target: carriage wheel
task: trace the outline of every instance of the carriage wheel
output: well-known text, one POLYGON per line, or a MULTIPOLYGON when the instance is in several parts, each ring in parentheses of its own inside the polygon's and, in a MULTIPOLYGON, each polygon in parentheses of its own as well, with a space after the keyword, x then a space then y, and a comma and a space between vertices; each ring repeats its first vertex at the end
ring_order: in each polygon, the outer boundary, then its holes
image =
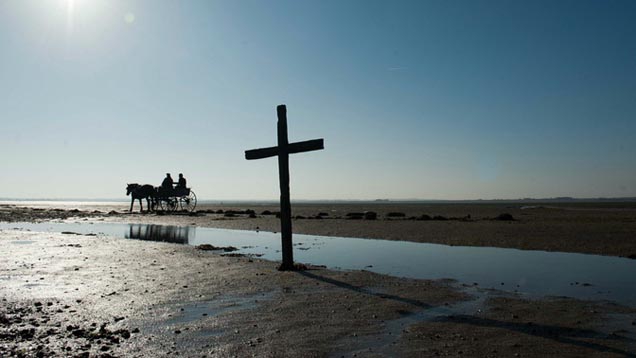
POLYGON ((196 209, 197 199, 195 194, 191 189, 189 193, 187 196, 183 196, 179 198, 179 202, 181 210, 192 212, 196 209))
POLYGON ((163 198, 159 200, 159 209, 165 212, 173 212, 177 210, 178 204, 176 198, 163 198))

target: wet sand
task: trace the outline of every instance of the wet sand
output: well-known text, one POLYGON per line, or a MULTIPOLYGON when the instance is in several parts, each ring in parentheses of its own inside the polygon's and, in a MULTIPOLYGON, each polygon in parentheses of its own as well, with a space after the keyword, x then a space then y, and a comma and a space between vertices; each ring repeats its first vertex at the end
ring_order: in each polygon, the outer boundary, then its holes
MULTIPOLYGON (((636 257, 636 203, 618 203, 524 204, 405 204, 376 203, 354 204, 293 204, 293 232, 301 234, 424 242, 460 246, 482 246, 583 253, 628 257, 636 257), (373 211, 378 215, 376 220, 357 219, 346 214, 373 211), (514 220, 496 220, 502 214, 510 214, 514 220), (401 213, 405 216, 389 216, 390 213, 401 213)), ((204 205, 197 207, 196 215, 169 215, 139 214, 137 204, 133 214, 127 214, 128 205, 118 204, 62 206, 62 211, 53 211, 51 202, 36 209, 0 206, 0 221, 46 220, 50 218, 60 218, 96 216, 105 221, 185 225, 247 230, 256 230, 278 232, 281 225, 275 215, 262 215, 267 212, 275 213, 279 208, 270 205, 242 204, 238 206, 218 205, 204 205), (253 219, 247 213, 248 209, 254 212, 253 219)))
POLYGON ((454 285, 451 281, 408 280, 361 271, 347 272, 331 271, 317 267, 298 272, 278 272, 274 263, 247 257, 222 256, 220 252, 202 251, 190 246, 104 237, 8 230, 0 232, 0 301, 0 356, 130 356, 149 357, 175 355, 206 356, 321 357, 325 356, 406 357, 437 356, 544 356, 556 351, 559 356, 586 356, 619 357, 634 356, 636 310, 607 303, 584 302, 560 298, 527 301, 504 293, 454 285))
MULTIPOLYGON (((263 356, 267 357, 328 356, 409 357, 432 356, 569 356, 636 357, 636 310, 606 302, 587 302, 564 298, 525 299, 508 293, 461 286, 451 281, 408 280, 361 271, 343 272, 314 267, 302 272, 277 272, 274 263, 248 257, 222 256, 221 252, 200 251, 188 246, 96 236, 53 234, 9 230, 0 232, 0 323, 0 356, 162 356, 178 354, 186 356, 263 356)), ((364 211, 358 206, 296 206, 294 213, 305 217, 294 220, 294 232, 434 242, 436 236, 451 235, 441 243, 474 243, 484 247, 489 241, 472 238, 496 232, 493 246, 528 248, 507 237, 525 228, 547 227, 543 240, 528 240, 546 250, 549 234, 579 226, 611 229, 603 237, 589 234, 591 245, 575 245, 580 235, 566 235, 560 251, 587 252, 621 240, 628 251, 606 250, 602 253, 624 256, 633 246, 634 209, 609 207, 541 208, 524 209, 499 206, 433 206, 429 208, 382 205, 374 206, 378 220, 346 219, 348 212, 364 211), (458 219, 417 221, 408 217, 429 214, 458 219), (489 220, 505 211, 513 215, 514 221, 489 220), (402 210, 406 216, 386 220, 387 213, 402 210), (321 212, 330 214, 322 219, 308 219, 321 212)), ((250 218, 244 207, 204 207, 196 216, 141 214, 110 213, 95 207, 58 210, 0 206, 0 221, 93 220, 127 222, 145 222, 250 229, 257 227, 277 231, 277 219, 272 215, 261 215, 264 210, 275 211, 275 207, 252 207, 257 218, 250 218)))

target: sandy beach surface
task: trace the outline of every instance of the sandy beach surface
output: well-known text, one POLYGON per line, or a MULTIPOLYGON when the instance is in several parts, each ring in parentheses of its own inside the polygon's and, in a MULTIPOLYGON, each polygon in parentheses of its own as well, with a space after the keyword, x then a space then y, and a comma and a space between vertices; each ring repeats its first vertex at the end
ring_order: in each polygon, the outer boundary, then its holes
MULTIPOLYGON (((333 271, 318 266, 295 272, 277 272, 276 263, 217 251, 203 251, 191 246, 88 235, 4 230, 0 232, 0 356, 156 357, 163 356, 361 357, 397 357, 449 356, 460 357, 561 356, 636 357, 636 309, 609 302, 582 301, 561 297, 529 298, 499 291, 463 286, 451 280, 414 280, 359 271, 333 271)), ((294 233, 430 242, 458 245, 491 246, 628 256, 635 253, 636 206, 609 203, 600 205, 555 206, 483 205, 355 205, 294 205, 294 233), (374 221, 349 214, 371 211, 378 215, 374 221)), ((203 206, 193 215, 126 214, 127 204, 73 205, 57 208, 50 204, 24 206, 0 205, 0 222, 76 220, 173 224, 277 231, 276 207, 263 205, 203 206)))
MULTIPOLYGON (((293 233, 328 236, 365 238, 421 242, 460 246, 480 246, 583 253, 628 257, 636 257, 636 203, 626 202, 602 203, 556 203, 446 204, 403 204, 381 203, 339 204, 293 204, 293 233), (349 214, 363 214, 370 211, 377 214, 376 220, 369 220, 349 214), (501 214, 509 214, 513 220, 508 220, 501 214)), ((194 225, 205 227, 280 232, 280 221, 274 214, 279 210, 277 206, 261 204, 217 205, 199 205, 193 215, 168 215, 140 214, 137 202, 132 214, 128 214, 129 203, 66 203, 42 202, 35 205, 0 206, 0 221, 45 220, 52 218, 62 218, 96 216, 105 221, 166 224, 175 225, 194 225), (248 212, 254 212, 251 218, 248 212)))

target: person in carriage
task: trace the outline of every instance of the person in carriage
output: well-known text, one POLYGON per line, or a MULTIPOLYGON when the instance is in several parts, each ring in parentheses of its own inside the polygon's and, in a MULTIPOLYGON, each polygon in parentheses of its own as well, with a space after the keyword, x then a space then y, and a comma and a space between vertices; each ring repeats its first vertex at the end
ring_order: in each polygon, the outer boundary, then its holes
POLYGON ((182 173, 179 173, 179 177, 178 182, 176 186, 176 188, 180 188, 185 189, 186 187, 186 180, 182 173))
POLYGON ((179 173, 179 178, 175 188, 175 195, 180 196, 187 195, 189 194, 186 187, 186 180, 182 173, 179 173))
POLYGON ((166 177, 163 180, 161 186, 160 186, 158 191, 160 195, 165 196, 172 196, 174 182, 172 178, 170 173, 166 173, 166 177))
POLYGON ((189 212, 193 212, 196 207, 196 195, 191 189, 186 187, 186 180, 182 173, 179 174, 179 179, 175 187, 175 184, 169 172, 162 182, 161 186, 155 188, 155 194, 152 205, 153 210, 155 207, 164 212, 174 212, 178 210, 189 212))

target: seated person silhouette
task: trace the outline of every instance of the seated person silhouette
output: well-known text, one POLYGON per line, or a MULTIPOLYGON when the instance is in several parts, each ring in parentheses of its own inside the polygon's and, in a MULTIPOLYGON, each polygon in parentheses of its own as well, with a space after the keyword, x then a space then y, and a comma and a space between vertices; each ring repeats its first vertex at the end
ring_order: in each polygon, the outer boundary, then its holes
POLYGON ((188 195, 189 193, 186 187, 186 180, 182 173, 181 174, 180 172, 178 181, 175 188, 175 195, 177 196, 181 196, 188 195))
POLYGON ((183 189, 187 188, 186 187, 186 180, 182 173, 180 173, 179 176, 178 182, 176 186, 176 188, 183 189))
POLYGON ((173 189, 173 185, 174 183, 172 178, 171 177, 170 173, 167 173, 159 189, 160 194, 168 196, 169 195, 171 195, 173 189))

